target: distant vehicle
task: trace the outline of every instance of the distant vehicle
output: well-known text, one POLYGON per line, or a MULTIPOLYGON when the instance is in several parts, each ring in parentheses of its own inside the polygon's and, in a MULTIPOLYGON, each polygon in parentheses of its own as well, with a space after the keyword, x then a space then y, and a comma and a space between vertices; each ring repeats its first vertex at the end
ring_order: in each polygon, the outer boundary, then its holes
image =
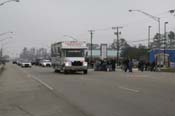
POLYGON ((12 61, 13 64, 17 64, 17 61, 15 60, 12 61))
POLYGON ((16 62, 17 65, 20 66, 21 66, 22 59, 18 59, 16 62))
POLYGON ((41 66, 44 67, 51 67, 52 65, 51 61, 49 60, 42 60, 41 62, 41 66))
POLYGON ((61 42, 55 43, 51 45, 51 56, 52 66, 55 70, 55 72, 60 72, 60 71, 65 73, 65 74, 69 72, 83 71, 84 74, 87 74, 88 72, 88 64, 85 60, 85 56, 86 54, 85 52, 87 48, 86 46, 86 42, 82 41, 65 41, 61 42))
POLYGON ((27 60, 22 60, 20 65, 22 68, 25 67, 30 67, 31 69, 32 65, 31 62, 27 60))
POLYGON ((39 65, 37 66, 41 65, 41 61, 44 59, 41 58, 37 58, 33 63, 35 65, 39 65))

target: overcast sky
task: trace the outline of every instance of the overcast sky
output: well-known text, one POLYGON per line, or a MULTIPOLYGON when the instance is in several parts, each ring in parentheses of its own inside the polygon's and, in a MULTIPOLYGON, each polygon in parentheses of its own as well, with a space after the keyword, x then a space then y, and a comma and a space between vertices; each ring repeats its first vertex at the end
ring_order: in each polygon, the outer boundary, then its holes
MULTIPOLYGON (((89 29, 97 30, 94 34, 94 43, 111 43, 116 38, 111 27, 116 26, 123 26, 122 33, 121 37, 122 37, 129 41, 138 40, 147 38, 147 29, 149 24, 153 27, 151 32, 152 36, 158 31, 158 27, 157 22, 146 16, 140 13, 136 12, 131 13, 127 11, 130 9, 139 9, 154 15, 161 17, 161 31, 163 34, 163 23, 168 20, 167 30, 175 30, 175 18, 166 11, 171 9, 175 9, 175 0, 22 0, 18 3, 12 2, 0 7, 0 31, 1 33, 9 31, 13 31, 15 34, 11 35, 1 36, 0 39, 6 38, 13 35, 13 39, 10 39, 3 42, 3 46, 6 54, 10 54, 13 56, 19 54, 19 53, 23 47, 42 47, 49 48, 50 44, 54 42, 65 40, 72 40, 64 35, 69 35, 74 37, 80 40, 90 41, 90 35, 88 31, 89 29)), ((0 0, 1 3, 6 0, 0 0)), ((143 44, 147 44, 144 41, 143 44)), ((138 44, 137 42, 132 44, 138 44)))

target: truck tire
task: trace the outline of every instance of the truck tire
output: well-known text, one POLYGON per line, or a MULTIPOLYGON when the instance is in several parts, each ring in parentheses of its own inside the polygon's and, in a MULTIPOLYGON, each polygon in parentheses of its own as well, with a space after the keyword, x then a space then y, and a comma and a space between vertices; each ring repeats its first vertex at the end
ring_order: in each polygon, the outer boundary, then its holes
POLYGON ((84 70, 83 73, 86 74, 88 73, 88 70, 84 70))
POLYGON ((68 71, 66 70, 62 71, 65 73, 63 74, 68 74, 68 71))

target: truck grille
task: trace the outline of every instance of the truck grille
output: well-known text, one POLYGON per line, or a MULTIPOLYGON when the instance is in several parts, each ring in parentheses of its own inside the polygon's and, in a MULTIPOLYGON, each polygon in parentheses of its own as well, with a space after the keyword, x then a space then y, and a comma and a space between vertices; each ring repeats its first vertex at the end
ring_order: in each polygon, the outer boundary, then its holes
POLYGON ((25 67, 29 67, 29 64, 25 64, 25 67))
POLYGON ((73 63, 72 61, 72 66, 83 66, 83 63, 79 61, 74 61, 73 63))

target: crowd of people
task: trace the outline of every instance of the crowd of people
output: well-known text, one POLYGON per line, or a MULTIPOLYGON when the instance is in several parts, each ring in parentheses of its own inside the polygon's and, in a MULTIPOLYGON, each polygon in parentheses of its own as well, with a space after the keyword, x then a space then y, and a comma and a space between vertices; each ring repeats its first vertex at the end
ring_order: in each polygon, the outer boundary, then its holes
POLYGON ((103 60, 97 60, 95 64, 95 71, 115 71, 116 67, 116 61, 113 59, 108 60, 110 59, 105 59, 103 60))
POLYGON ((123 69, 125 72, 130 71, 128 72, 132 72, 133 64, 133 63, 132 59, 125 59, 127 60, 123 60, 122 66, 123 64, 123 69))
MULTIPOLYGON (((157 66, 155 62, 149 63, 150 62, 146 62, 142 60, 140 60, 137 65, 136 67, 138 67, 138 70, 143 72, 144 71, 157 71, 157 66)), ((133 62, 132 59, 127 59, 122 62, 124 63, 122 63, 124 68, 123 69, 125 72, 130 71, 128 72, 132 72, 132 69, 134 65, 133 66, 133 62)))
MULTIPOLYGON (((143 72, 144 71, 157 71, 158 66, 157 66, 155 62, 150 63, 143 60, 140 60, 137 64, 137 66, 136 66, 135 62, 134 64, 132 59, 125 59, 118 65, 120 65, 122 70, 125 72, 133 72, 133 67, 137 67, 139 69, 138 70, 143 72)), ((116 64, 117 66, 115 59, 106 59, 102 60, 97 60, 95 63, 95 67, 94 65, 95 71, 115 71, 116 69, 116 64)))
POLYGON ((157 71, 158 66, 157 66, 155 62, 150 63, 148 62, 140 61, 138 64, 138 69, 143 72, 144 71, 157 71))

